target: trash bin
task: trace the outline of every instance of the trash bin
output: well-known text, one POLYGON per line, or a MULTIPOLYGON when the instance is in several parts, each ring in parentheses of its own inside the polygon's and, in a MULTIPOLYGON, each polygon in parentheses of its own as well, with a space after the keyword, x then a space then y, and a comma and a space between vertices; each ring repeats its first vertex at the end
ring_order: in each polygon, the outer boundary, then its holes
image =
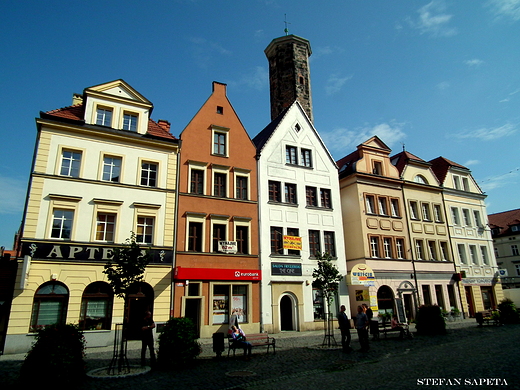
POLYGON ((212 335, 213 343, 213 352, 215 352, 218 358, 220 358, 223 351, 224 352, 225 347, 224 344, 224 333, 222 332, 217 332, 212 335))

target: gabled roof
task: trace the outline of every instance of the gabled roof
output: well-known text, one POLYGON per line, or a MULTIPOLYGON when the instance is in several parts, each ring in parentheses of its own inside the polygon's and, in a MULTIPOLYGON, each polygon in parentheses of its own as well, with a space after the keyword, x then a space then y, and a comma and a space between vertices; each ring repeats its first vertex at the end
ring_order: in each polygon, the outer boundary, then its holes
MULTIPOLYGON (((489 224, 491 228, 496 228, 500 229, 500 233, 497 235, 499 236, 512 234, 513 233, 510 228, 512 225, 516 225, 520 224, 520 209, 513 210, 492 214, 488 215, 489 224)), ((518 232, 514 234, 520 234, 518 232)))
MULTIPOLYGON (((83 125, 84 111, 84 104, 80 104, 72 106, 66 107, 49 111, 41 114, 42 117, 54 117, 55 120, 60 120, 57 118, 62 118, 66 120, 69 120, 81 122, 83 125)), ((167 129, 156 122, 149 118, 148 122, 148 126, 146 135, 171 140, 176 139, 167 129)))
POLYGON ((443 185, 446 178, 448 172, 451 167, 455 167, 461 169, 467 170, 469 174, 469 169, 461 165, 447 159, 441 156, 429 161, 432 165, 432 169, 435 174, 439 180, 439 182, 443 185))
POLYGON ((412 154, 406 151, 403 151, 391 157, 390 156, 390 160, 394 166, 398 169, 400 176, 408 163, 413 162, 424 165, 431 165, 431 164, 412 154))
POLYGON ((154 106, 151 102, 126 82, 122 79, 118 79, 113 81, 104 83, 86 88, 85 87, 84 94, 97 93, 109 95, 120 98, 127 99, 147 105, 154 106))
POLYGON ((391 149, 377 136, 373 136, 357 146, 357 150, 344 157, 336 162, 338 166, 340 173, 351 173, 355 172, 355 162, 361 159, 363 154, 362 151, 364 149, 382 150, 386 152, 390 153, 391 149))

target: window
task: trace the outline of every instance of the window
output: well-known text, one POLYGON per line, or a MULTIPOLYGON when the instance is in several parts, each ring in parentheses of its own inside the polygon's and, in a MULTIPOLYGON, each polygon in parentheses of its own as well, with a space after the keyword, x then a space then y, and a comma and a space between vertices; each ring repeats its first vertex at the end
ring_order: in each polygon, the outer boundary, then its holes
POLYGON ((500 257, 499 254, 498 248, 494 247, 494 253, 496 258, 499 258, 500 257))
POLYGON ((274 202, 281 202, 281 183, 277 181, 269 181, 269 201, 274 202))
POLYGON ((120 181, 121 167, 121 158, 112 156, 104 156, 103 163, 103 169, 102 180, 107 181, 118 182, 120 181))
POLYGON ((515 232, 520 231, 520 225, 512 225, 511 228, 512 231, 515 232))
POLYGON ((399 259, 403 259, 405 258, 404 253, 405 253, 404 248, 404 240, 402 239, 396 239, 396 244, 397 258, 399 259))
POLYGON ((316 230, 309 230, 309 247, 310 257, 316 257, 316 256, 321 254, 320 237, 320 232, 316 230))
POLYGON ((454 181, 454 185, 455 189, 459 190, 461 189, 460 178, 459 176, 453 176, 454 181))
POLYGON ((455 225, 460 225, 460 221, 459 212, 457 208, 453 207, 451 208, 453 223, 455 225))
POLYGON ((74 177, 79 178, 82 153, 77 151, 68 150, 62 149, 62 159, 61 164, 60 175, 74 177))
POLYGON ((413 201, 411 201, 410 204, 410 215, 411 219, 413 219, 418 220, 419 218, 417 202, 413 201))
POLYGON ((188 244, 187 251, 203 252, 203 245, 202 247, 203 240, 203 222, 189 222, 188 227, 188 244))
POLYGON ((461 264, 467 264, 467 259, 465 246, 463 244, 459 244, 457 245, 459 257, 461 264))
POLYGON ((430 205, 427 203, 423 203, 421 204, 422 208, 423 220, 427 221, 431 221, 430 205))
POLYGON ((442 210, 440 205, 434 205, 434 218, 435 222, 441 222, 443 221, 442 216, 442 210))
POLYGON ((325 208, 330 209, 332 208, 331 201, 331 193, 330 189, 322 189, 324 188, 320 189, 321 205, 321 207, 325 208))
POLYGON ((297 204, 297 199, 296 184, 286 183, 285 184, 285 202, 288 203, 293 204, 297 204))
POLYGON ((123 130, 127 130, 135 132, 137 131, 137 124, 138 116, 134 114, 126 113, 124 113, 123 118, 123 130))
POLYGON ((311 154, 311 150, 305 149, 301 149, 301 164, 306 167, 312 167, 312 161, 311 154))
POLYGON ((444 261, 449 261, 450 257, 449 256, 448 246, 447 242, 440 242, 440 246, 442 259, 444 261))
POLYGON ((388 212, 387 199, 382 197, 378 197, 379 214, 385 216, 389 215, 388 214, 388 212))
POLYGON ((370 237, 370 245, 371 257, 375 258, 380 257, 379 252, 379 238, 377 237, 370 237))
POLYGON ((399 200, 397 199, 391 199, 390 203, 391 207, 391 213, 392 217, 398 217, 400 216, 399 205, 399 200))
POLYGON ((438 260, 436 246, 435 241, 428 241, 428 247, 430 259, 431 260, 437 261, 438 260))
POLYGON ((321 290, 313 287, 312 292, 313 304, 314 320, 321 320, 325 319, 325 308, 324 303, 323 294, 321 290))
POLYGON ((464 191, 468 191, 470 190, 469 187, 469 182, 468 178, 464 178, 466 177, 462 178, 462 182, 464 191))
POLYGON ((101 241, 114 242, 114 238, 116 218, 116 214, 108 213, 97 213, 96 236, 96 240, 101 241))
POLYGON ((136 242, 140 244, 153 244, 153 235, 155 218, 151 217, 139 216, 137 219, 137 225, 136 242))
POLYGON ((369 214, 375 214, 375 197, 372 195, 366 195, 365 199, 366 207, 366 213, 369 214))
POLYGON ((413 181, 417 183, 424 184, 428 184, 428 182, 424 176, 420 175, 416 175, 413 181))
POLYGON ((110 330, 112 317, 113 293, 112 287, 104 282, 94 282, 87 286, 83 293, 80 313, 79 324, 80 330, 110 330))
POLYGON ((231 284, 221 285, 223 284, 213 284, 213 303, 212 324, 229 324, 229 315, 234 314, 238 316, 239 323, 247 323, 248 321, 248 287, 247 285, 231 284))
POLYGON ((422 260, 425 258, 424 255, 424 244, 423 240, 416 240, 415 247, 416 245, 416 255, 418 260, 422 260))
POLYGON ((473 225, 471 223, 470 213, 468 209, 463 209, 463 214, 464 222, 465 226, 469 226, 473 225))
MULTIPOLYGON (((297 228, 287 228, 287 234, 288 236, 299 237, 299 229, 297 228)), ((300 250, 292 249, 288 249, 288 254, 291 255, 296 256, 300 256, 300 250)))
POLYGON ((221 106, 217 106, 216 110, 217 114, 223 115, 224 108, 221 106))
POLYGON ((152 187, 156 187, 157 185, 157 168, 158 168, 157 164, 146 162, 142 162, 141 167, 141 185, 146 186, 152 187))
POLYGON ((283 253, 283 231, 281 227, 271 227, 271 255, 276 254, 278 254, 282 255, 283 253))
POLYGON ((512 255, 514 256, 518 256, 519 254, 518 246, 515 244, 513 245, 511 245, 512 255))
POLYGON ((520 276, 520 264, 515 264, 516 275, 519 276, 520 276))
POLYGON ((58 209, 53 209, 53 216, 51 234, 51 238, 66 239, 70 239, 72 232, 72 227, 74 215, 74 210, 58 209))
POLYGON ((213 153, 217 155, 221 155, 225 156, 226 154, 226 134, 224 133, 215 132, 214 135, 214 142, 213 153))
POLYGON ((317 189, 316 187, 312 187, 306 186, 306 205, 308 206, 312 206, 316 207, 318 206, 317 201, 317 189))
POLYGON ((96 111, 96 125, 111 127, 112 119, 112 111, 111 109, 98 107, 96 111))
POLYGON ((324 248, 326 253, 333 257, 336 257, 335 238, 334 232, 329 231, 325 231, 324 234, 324 248))
POLYGON ((473 264, 478 265, 479 263, 478 264, 477 250, 475 245, 471 245, 469 246, 470 252, 471 260, 473 264))
POLYGON ((392 258, 392 242, 391 238, 386 237, 383 239, 383 243, 384 257, 387 258, 392 258))
POLYGON ((487 248, 488 247, 482 246, 480 247, 482 262, 485 265, 489 265, 489 260, 487 248))
POLYGON ((382 163, 378 161, 375 161, 373 164, 373 174, 380 175, 382 175, 383 174, 382 163))
POLYGON ((34 295, 30 327, 30 331, 32 332, 47 325, 58 324, 65 324, 69 293, 66 287, 60 283, 56 282, 49 282, 40 286, 34 295))
POLYGON ((235 238, 237 242, 237 253, 242 254, 249 254, 249 230, 248 226, 245 226, 239 225, 237 226, 236 227, 236 236, 235 238))
POLYGON ((227 176, 225 173, 215 172, 214 175, 214 196, 219 197, 226 197, 227 193, 226 189, 227 185, 227 176))
POLYGON ((204 194, 204 170, 195 169, 191 169, 190 182, 190 193, 198 194, 200 195, 204 194))
POLYGON ((248 199, 248 177, 244 176, 238 176, 237 174, 236 179, 236 197, 237 199, 246 200, 248 199))
POLYGON ((293 146, 286 146, 286 163, 289 164, 297 165, 298 164, 297 157, 297 148, 293 146))
MULTIPOLYGON (((226 236, 227 225, 223 224, 213 224, 213 252, 218 252, 219 248, 219 241, 227 241, 227 234, 226 236)), ((200 239, 200 241, 202 236, 201 231, 199 232, 195 231, 195 235, 196 233, 200 239)), ((192 249, 199 252, 202 250, 198 250, 192 249)), ((190 235, 191 233, 191 227, 190 228, 190 235)), ((190 225, 191 226, 191 222, 190 225)))

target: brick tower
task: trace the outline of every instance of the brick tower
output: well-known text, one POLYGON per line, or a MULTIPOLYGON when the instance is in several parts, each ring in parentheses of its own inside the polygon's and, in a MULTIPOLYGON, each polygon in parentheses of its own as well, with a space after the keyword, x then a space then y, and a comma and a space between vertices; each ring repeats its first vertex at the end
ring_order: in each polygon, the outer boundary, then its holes
POLYGON ((309 58, 312 52, 309 41, 303 38, 293 35, 287 35, 273 40, 264 51, 269 61, 270 94, 271 110, 271 120, 273 120, 286 108, 292 104, 295 100, 299 101, 309 118, 313 123, 312 103, 310 77, 309 58))

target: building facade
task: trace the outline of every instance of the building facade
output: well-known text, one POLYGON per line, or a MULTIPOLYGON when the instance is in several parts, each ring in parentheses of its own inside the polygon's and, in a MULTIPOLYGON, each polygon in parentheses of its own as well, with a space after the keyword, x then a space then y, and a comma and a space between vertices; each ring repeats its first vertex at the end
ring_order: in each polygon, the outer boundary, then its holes
POLYGON ((258 240, 258 219, 256 149, 226 95, 226 85, 214 82, 212 94, 182 132, 180 136, 182 147, 179 169, 179 187, 176 254, 174 281, 174 317, 192 317, 200 337, 210 337, 215 332, 227 332, 231 318, 237 319, 246 333, 260 331, 260 281, 262 276, 259 263, 258 240))
POLYGON ((115 324, 122 323, 125 315, 129 318, 131 339, 140 337, 139 330, 145 310, 151 310, 157 322, 167 321, 170 315, 171 289, 178 140, 169 133, 169 122, 150 120, 153 104, 121 79, 85 89, 82 95, 74 94, 72 106, 43 113, 37 119, 37 139, 22 227, 20 257, 4 351, 8 353, 27 351, 33 341, 32 332, 42 326, 54 323, 77 323, 84 330, 89 346, 112 344, 115 324), (114 296, 103 269, 114 248, 129 239, 133 233, 138 244, 150 248, 153 259, 146 269, 143 282, 132 286, 128 313, 123 313, 124 301, 114 296))
POLYGON ((473 317, 478 311, 494 309, 503 298, 502 288, 497 266, 490 229, 485 220, 486 216, 485 196, 472 176, 470 170, 443 157, 439 157, 430 161, 433 170, 443 188, 443 197, 446 213, 456 270, 460 277, 460 291, 463 313, 473 317))

